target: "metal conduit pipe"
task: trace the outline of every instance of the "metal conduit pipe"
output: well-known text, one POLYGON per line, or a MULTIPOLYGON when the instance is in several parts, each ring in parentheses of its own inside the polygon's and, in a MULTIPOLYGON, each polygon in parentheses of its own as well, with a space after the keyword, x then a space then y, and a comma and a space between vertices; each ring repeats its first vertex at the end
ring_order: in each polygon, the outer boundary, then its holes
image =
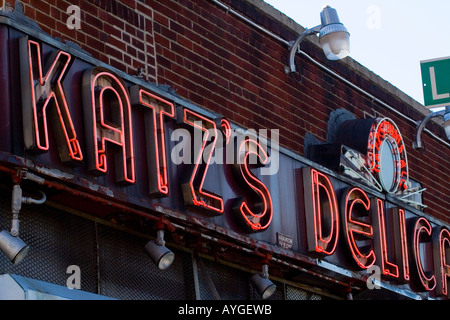
MULTIPOLYGON (((107 205, 111 205, 118 209, 123 211, 132 213, 142 217, 162 223, 169 231, 173 231, 174 228, 169 220, 163 217, 155 216, 149 213, 130 207, 126 205, 115 202, 87 192, 81 191, 75 188, 60 183, 45 179, 36 175, 27 172, 28 177, 32 177, 39 180, 34 180, 47 187, 69 192, 74 195, 84 198, 89 199, 102 204, 107 205)), ((20 171, 24 172, 25 169, 15 168, 9 168, 5 166, 0 165, 0 171, 8 173, 13 177, 19 176, 18 172, 20 171)), ((42 198, 37 200, 35 198, 34 201, 40 202, 47 199, 42 198)), ((27 178, 31 180, 33 179, 27 178)))
MULTIPOLYGON (((298 51, 316 65, 353 88, 357 90, 361 93, 365 95, 374 101, 377 102, 391 111, 415 125, 417 125, 417 121, 407 116, 389 105, 351 82, 319 62, 314 60, 310 55, 300 50, 298 51)), ((251 20, 244 16, 240 13, 234 10, 228 6, 222 3, 218 0, 209 0, 211 1, 227 11, 231 13, 247 23, 268 35, 275 39, 284 44, 289 48, 290 46, 290 42, 282 38, 251 20)), ((444 140, 429 130, 427 129, 422 130, 428 133, 435 139, 442 143, 448 147, 450 147, 450 143, 444 140)))
POLYGON ((46 202, 46 195, 42 190, 38 190, 41 196, 41 198, 37 199, 30 197, 22 197, 22 203, 29 204, 38 204, 36 205, 42 204, 46 202))

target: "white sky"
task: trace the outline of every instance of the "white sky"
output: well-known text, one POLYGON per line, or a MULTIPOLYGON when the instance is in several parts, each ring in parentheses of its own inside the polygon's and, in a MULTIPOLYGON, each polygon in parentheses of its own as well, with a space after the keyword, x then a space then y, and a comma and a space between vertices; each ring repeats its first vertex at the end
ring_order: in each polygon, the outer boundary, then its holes
POLYGON ((310 28, 320 24, 320 13, 324 5, 328 4, 337 10, 340 20, 347 28, 350 33, 351 57, 422 104, 424 103, 421 79, 420 61, 437 58, 450 56, 450 1, 444 0, 337 0, 264 0, 306 28, 310 28))

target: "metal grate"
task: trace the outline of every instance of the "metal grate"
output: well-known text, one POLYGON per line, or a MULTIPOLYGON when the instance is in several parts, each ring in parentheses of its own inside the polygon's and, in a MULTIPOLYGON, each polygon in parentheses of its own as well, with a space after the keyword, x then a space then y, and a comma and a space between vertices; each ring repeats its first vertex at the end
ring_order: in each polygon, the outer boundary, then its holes
MULTIPOLYGON (((214 261, 200 258, 197 258, 199 267, 198 273, 199 283, 200 299, 207 300, 212 300, 217 298, 212 291, 216 290, 221 300, 262 300, 261 296, 253 286, 250 281, 251 274, 246 272, 229 267, 214 261), (206 270, 202 270, 201 262, 202 262, 206 270)), ((267 300, 280 300, 284 299, 283 289, 284 287, 282 283, 277 283, 273 281, 277 286, 277 289, 273 295, 267 300)))
MULTIPOLYGON (((95 292, 97 288, 96 251, 96 245, 94 223, 78 217, 49 207, 45 205, 24 205, 20 213, 20 236, 31 248, 27 256, 19 265, 15 266, 2 254, 0 254, 0 272, 16 274, 65 286, 67 279, 70 275, 66 273, 69 265, 78 265, 81 270, 81 288, 86 291, 95 292)), ((0 198, 0 220, 1 228, 9 231, 11 227, 11 206, 9 197, 3 192, 0 198)))
POLYGON ((297 288, 290 286, 286 285, 286 300, 322 300, 322 296, 297 288))
MULTIPOLYGON (((150 299, 155 300, 160 299, 177 300, 186 299, 193 295, 193 286, 185 285, 185 273, 188 278, 192 271, 192 265, 190 262, 190 255, 184 252, 171 249, 175 254, 176 258, 170 268, 160 271, 145 254, 143 248, 145 241, 137 237, 128 234, 102 225, 98 225, 99 249, 99 256, 100 294, 122 299, 150 299)), ((186 283, 193 283, 192 279, 186 283)))
POLYGON ((208 283, 209 279, 222 300, 237 300, 248 299, 249 295, 248 280, 248 274, 207 259, 197 258, 199 266, 198 275, 199 280, 200 296, 201 300, 214 300, 215 298, 213 291, 212 293, 211 283, 208 283), (200 264, 203 263, 205 269, 203 270, 200 264))
MULTIPOLYGON (((251 284, 249 280, 249 273, 209 260, 197 257, 195 262, 191 253, 170 248, 177 256, 170 268, 160 271, 145 254, 143 247, 148 240, 46 205, 24 205, 20 213, 20 237, 31 246, 29 254, 18 266, 14 266, 4 255, 0 253, 0 274, 7 273, 15 274, 64 286, 71 274, 67 274, 67 268, 72 265, 79 266, 81 273, 81 290, 104 295, 115 298, 135 300, 150 299, 184 300, 197 298, 207 300, 215 299, 214 290, 224 300, 260 300, 261 296, 251 284)), ((317 299, 322 297, 277 282, 277 291, 268 299, 272 300, 289 299, 317 299)), ((0 228, 10 230, 12 218, 10 192, 1 192, 0 197, 0 228)))
MULTIPOLYGON (((11 273, 60 285, 65 286, 68 278, 71 274, 65 273, 70 265, 77 265, 81 272, 81 290, 101 294, 120 299, 188 299, 194 296, 192 284, 190 289, 185 283, 193 283, 192 276, 192 265, 189 254, 182 251, 173 250, 177 258, 169 269, 162 271, 156 268, 144 252, 143 248, 146 240, 112 228, 45 205, 24 205, 20 213, 20 236, 31 248, 29 254, 19 265, 15 266, 2 254, 0 254, 0 273, 11 273)), ((10 199, 3 193, 0 197, 0 227, 9 231, 11 223, 10 199)))

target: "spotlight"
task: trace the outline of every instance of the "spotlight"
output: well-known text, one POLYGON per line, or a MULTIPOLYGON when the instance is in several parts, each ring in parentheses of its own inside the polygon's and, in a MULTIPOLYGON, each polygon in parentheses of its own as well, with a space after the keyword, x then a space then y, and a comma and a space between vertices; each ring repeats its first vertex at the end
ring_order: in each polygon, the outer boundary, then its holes
MULTIPOLYGON (((46 196, 44 192, 40 191, 41 195, 41 199, 36 199, 29 197, 22 197, 22 190, 19 184, 15 184, 12 191, 11 208, 12 213, 11 228, 10 232, 4 230, 0 232, 0 249, 14 265, 19 264, 25 257, 27 255, 30 248, 23 240, 19 238, 19 214, 23 203, 32 204, 43 204, 46 200, 46 196)), ((37 177, 30 174, 29 177, 37 177)))
POLYGON ((319 42, 328 60, 337 60, 342 59, 348 56, 350 52, 350 42, 349 37, 350 35, 346 28, 340 21, 336 10, 329 6, 325 6, 320 14, 321 20, 321 24, 313 28, 307 29, 297 37, 295 41, 291 43, 290 47, 289 66, 285 68, 287 74, 296 72, 296 68, 294 59, 296 51, 299 50, 300 44, 303 39, 308 36, 319 33, 319 42))
POLYGON ((8 231, 4 230, 0 232, 0 249, 8 258, 14 265, 18 264, 24 259, 28 252, 30 248, 26 243, 17 236, 12 236, 8 231))
POLYGON ((274 293, 276 289, 276 285, 268 279, 268 266, 266 263, 264 266, 263 264, 262 274, 254 274, 250 279, 252 283, 261 295, 263 299, 267 299, 268 298, 274 293))
POLYGON ((327 5, 320 14, 321 18, 321 28, 319 34, 319 42, 328 60, 338 60, 347 57, 350 52, 349 45, 349 33, 344 25, 340 21, 336 10, 327 5))
POLYGON ((165 247, 164 234, 164 230, 157 230, 157 236, 156 240, 152 240, 148 242, 144 247, 144 249, 147 254, 160 270, 164 270, 168 268, 174 261, 175 255, 171 250, 165 247))

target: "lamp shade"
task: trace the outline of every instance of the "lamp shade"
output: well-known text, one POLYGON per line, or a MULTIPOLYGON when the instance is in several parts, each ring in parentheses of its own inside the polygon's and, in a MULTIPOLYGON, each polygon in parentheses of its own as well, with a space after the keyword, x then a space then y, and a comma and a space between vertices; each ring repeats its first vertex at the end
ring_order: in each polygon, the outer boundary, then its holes
POLYGON ((444 123, 444 127, 447 138, 448 139, 450 140, 450 111, 446 112, 446 113, 443 118, 444 123))
POLYGON ((276 285, 269 280, 268 278, 264 277, 263 277, 259 274, 254 274, 250 279, 253 284, 257 290, 261 295, 263 299, 266 299, 270 297, 276 290, 276 285))
POLYGON ((329 6, 326 6, 321 13, 321 19, 322 27, 319 33, 319 42, 328 60, 338 60, 344 58, 349 55, 350 51, 350 41, 349 37, 350 35, 345 26, 341 23, 337 14, 337 11, 329 6))
POLYGON ((17 237, 12 236, 8 231, 4 230, 0 232, 0 249, 8 258, 11 262, 15 265, 19 264, 27 254, 30 248, 24 241, 17 237))
POLYGON ((144 249, 147 254, 157 266, 161 270, 165 270, 173 263, 175 256, 173 252, 165 246, 157 244, 155 241, 151 240, 145 245, 144 249))

